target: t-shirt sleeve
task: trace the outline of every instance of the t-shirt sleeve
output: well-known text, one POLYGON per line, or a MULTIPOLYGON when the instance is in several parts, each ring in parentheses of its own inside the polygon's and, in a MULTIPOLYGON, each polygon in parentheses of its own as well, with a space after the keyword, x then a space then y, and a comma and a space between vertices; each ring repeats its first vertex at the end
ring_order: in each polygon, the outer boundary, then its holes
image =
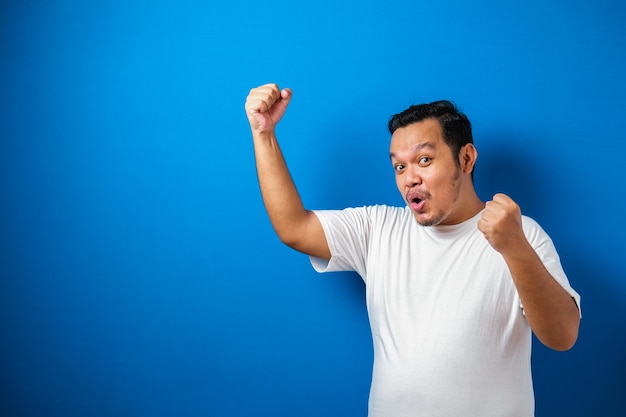
POLYGON ((552 240, 542 228, 532 219, 524 217, 524 227, 527 238, 542 261, 547 270, 552 276, 572 297, 581 312, 581 300, 580 296, 572 287, 562 267, 558 253, 552 240))
POLYGON ((360 207, 341 210, 315 210, 314 212, 319 219, 324 231, 331 254, 331 259, 327 261, 316 257, 310 257, 313 268, 318 272, 356 271, 365 280, 366 273, 368 242, 371 225, 371 220, 367 207, 360 207))

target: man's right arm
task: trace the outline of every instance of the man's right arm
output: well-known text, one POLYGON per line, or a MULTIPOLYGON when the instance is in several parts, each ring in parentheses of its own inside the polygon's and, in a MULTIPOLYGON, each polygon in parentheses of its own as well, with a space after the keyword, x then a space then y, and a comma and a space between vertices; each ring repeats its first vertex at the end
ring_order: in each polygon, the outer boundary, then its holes
POLYGON ((263 200, 272 225, 281 241, 292 248, 311 256, 329 260, 331 256, 327 241, 319 219, 313 212, 305 208, 290 174, 277 140, 275 132, 276 126, 284 114, 293 94, 290 89, 280 90, 276 84, 267 84, 250 90, 245 106, 252 133, 258 178, 263 200))

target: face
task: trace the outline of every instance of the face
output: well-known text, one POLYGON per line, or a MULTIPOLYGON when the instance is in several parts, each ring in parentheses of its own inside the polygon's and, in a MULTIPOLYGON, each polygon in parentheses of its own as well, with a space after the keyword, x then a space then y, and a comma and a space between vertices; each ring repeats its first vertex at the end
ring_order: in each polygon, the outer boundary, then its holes
POLYGON ((426 226, 456 224, 462 222, 468 218, 463 208, 463 188, 467 183, 469 175, 462 170, 460 161, 453 157, 450 147, 445 143, 439 122, 434 119, 427 119, 398 129, 393 133, 390 148, 390 157, 395 172, 397 186, 419 224, 426 226))

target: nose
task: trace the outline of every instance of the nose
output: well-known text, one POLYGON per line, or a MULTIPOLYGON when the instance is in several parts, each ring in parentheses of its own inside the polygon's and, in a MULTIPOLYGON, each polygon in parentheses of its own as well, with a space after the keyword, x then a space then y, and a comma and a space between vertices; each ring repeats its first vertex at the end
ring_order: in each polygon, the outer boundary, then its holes
POLYGON ((406 168, 405 183, 405 184, 407 188, 411 188, 422 184, 422 179, 420 175, 419 170, 416 166, 410 166, 406 168))

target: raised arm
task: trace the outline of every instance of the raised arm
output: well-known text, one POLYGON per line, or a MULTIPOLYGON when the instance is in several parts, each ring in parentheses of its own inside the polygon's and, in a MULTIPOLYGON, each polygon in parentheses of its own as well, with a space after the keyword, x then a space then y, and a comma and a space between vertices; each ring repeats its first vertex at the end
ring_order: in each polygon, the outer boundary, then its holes
POLYGON ((577 339, 580 320, 580 315, 578 307, 573 299, 550 274, 535 251, 526 238, 523 231, 519 206, 509 197, 503 194, 497 194, 487 205, 478 226, 494 249, 501 253, 510 270, 524 308, 525 314, 529 324, 535 334, 542 343, 555 350, 566 350, 572 347, 577 339))
POLYGON ((267 84, 250 90, 245 106, 252 133, 259 184, 266 209, 274 229, 281 241, 292 248, 309 255, 328 260, 330 256, 330 251, 321 225, 316 215, 305 208, 289 172, 275 134, 276 126, 283 116, 292 97, 291 89, 280 90, 276 84, 267 84))

